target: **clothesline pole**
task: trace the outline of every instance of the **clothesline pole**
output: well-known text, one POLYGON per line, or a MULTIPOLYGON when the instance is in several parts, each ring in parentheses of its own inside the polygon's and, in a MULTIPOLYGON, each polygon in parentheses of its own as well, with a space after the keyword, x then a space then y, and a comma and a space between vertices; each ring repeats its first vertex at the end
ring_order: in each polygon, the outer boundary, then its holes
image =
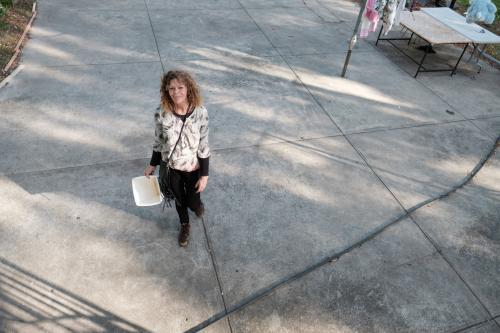
POLYGON ((352 36, 349 44, 349 48, 347 54, 342 72, 341 77, 344 78, 346 73, 352 52, 357 40, 357 34, 362 18, 366 3, 367 0, 362 0, 361 7, 360 5, 360 10, 352 36))

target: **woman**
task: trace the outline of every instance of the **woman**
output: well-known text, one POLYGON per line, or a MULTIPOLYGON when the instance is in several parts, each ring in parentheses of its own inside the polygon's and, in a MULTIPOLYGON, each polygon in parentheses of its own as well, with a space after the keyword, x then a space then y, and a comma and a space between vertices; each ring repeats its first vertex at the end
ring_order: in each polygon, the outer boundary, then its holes
POLYGON ((204 214, 204 206, 200 198, 200 194, 206 187, 208 180, 209 159, 210 153, 208 142, 208 112, 202 105, 202 100, 198 86, 188 72, 174 70, 169 72, 162 77, 160 90, 161 98, 160 112, 155 113, 155 140, 150 165, 144 170, 144 175, 148 176, 154 173, 157 165, 160 165, 160 174, 162 174, 162 168, 171 167, 169 184, 175 198, 176 208, 180 219, 181 227, 178 240, 181 247, 187 247, 190 231, 188 208, 195 212, 199 218, 204 214))

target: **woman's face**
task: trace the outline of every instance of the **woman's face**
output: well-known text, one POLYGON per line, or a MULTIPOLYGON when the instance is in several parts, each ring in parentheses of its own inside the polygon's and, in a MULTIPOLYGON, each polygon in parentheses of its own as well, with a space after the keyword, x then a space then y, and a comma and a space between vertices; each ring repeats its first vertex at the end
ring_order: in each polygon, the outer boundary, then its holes
POLYGON ((172 79, 174 80, 171 80, 168 86, 168 92, 170 96, 176 105, 181 105, 187 103, 187 88, 185 84, 183 82, 176 79, 172 79))

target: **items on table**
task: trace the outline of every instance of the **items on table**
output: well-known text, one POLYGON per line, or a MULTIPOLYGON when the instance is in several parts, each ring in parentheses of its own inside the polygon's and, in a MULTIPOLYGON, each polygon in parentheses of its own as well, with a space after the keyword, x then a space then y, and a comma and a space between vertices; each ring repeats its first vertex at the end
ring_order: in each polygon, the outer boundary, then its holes
POLYGON ((467 11, 466 16, 466 23, 480 22, 484 22, 487 24, 493 23, 497 9, 495 5, 489 0, 470 0, 470 6, 467 11))

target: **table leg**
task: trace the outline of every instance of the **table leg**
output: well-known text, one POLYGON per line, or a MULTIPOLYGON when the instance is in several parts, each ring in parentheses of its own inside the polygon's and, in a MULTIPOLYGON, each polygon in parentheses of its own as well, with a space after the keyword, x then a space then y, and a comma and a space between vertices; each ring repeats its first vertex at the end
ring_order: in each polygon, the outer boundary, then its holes
POLYGON ((414 37, 414 32, 412 32, 410 38, 408 42, 408 45, 410 45, 413 35, 414 37))
POLYGON ((469 44, 467 43, 464 48, 461 54, 461 55, 458 60, 451 74, 451 76, 455 74, 456 72, 456 70, 466 50, 469 44))
POLYGON ((476 63, 478 63, 480 56, 484 53, 485 47, 486 49, 487 44, 484 44, 482 50, 481 49, 476 59, 476 63))
POLYGON ((383 27, 383 23, 382 25, 379 32, 376 43, 375 45, 378 46, 378 42, 379 42, 383 27))
POLYGON ((425 52, 423 57, 422 58, 416 73, 414 76, 415 79, 418 75, 427 55, 429 50, 432 45, 429 43, 428 47, 425 47, 425 52))
POLYGON ((487 44, 484 44, 482 50, 480 50, 476 58, 476 64, 477 64, 479 68, 477 72, 479 74, 481 71, 482 67, 479 63, 479 59, 484 52, 485 48, 486 48, 487 44))
POLYGON ((473 47, 474 47, 470 57, 468 61, 469 63, 472 60, 475 53, 478 48, 478 44, 474 43, 473 42, 473 47))

